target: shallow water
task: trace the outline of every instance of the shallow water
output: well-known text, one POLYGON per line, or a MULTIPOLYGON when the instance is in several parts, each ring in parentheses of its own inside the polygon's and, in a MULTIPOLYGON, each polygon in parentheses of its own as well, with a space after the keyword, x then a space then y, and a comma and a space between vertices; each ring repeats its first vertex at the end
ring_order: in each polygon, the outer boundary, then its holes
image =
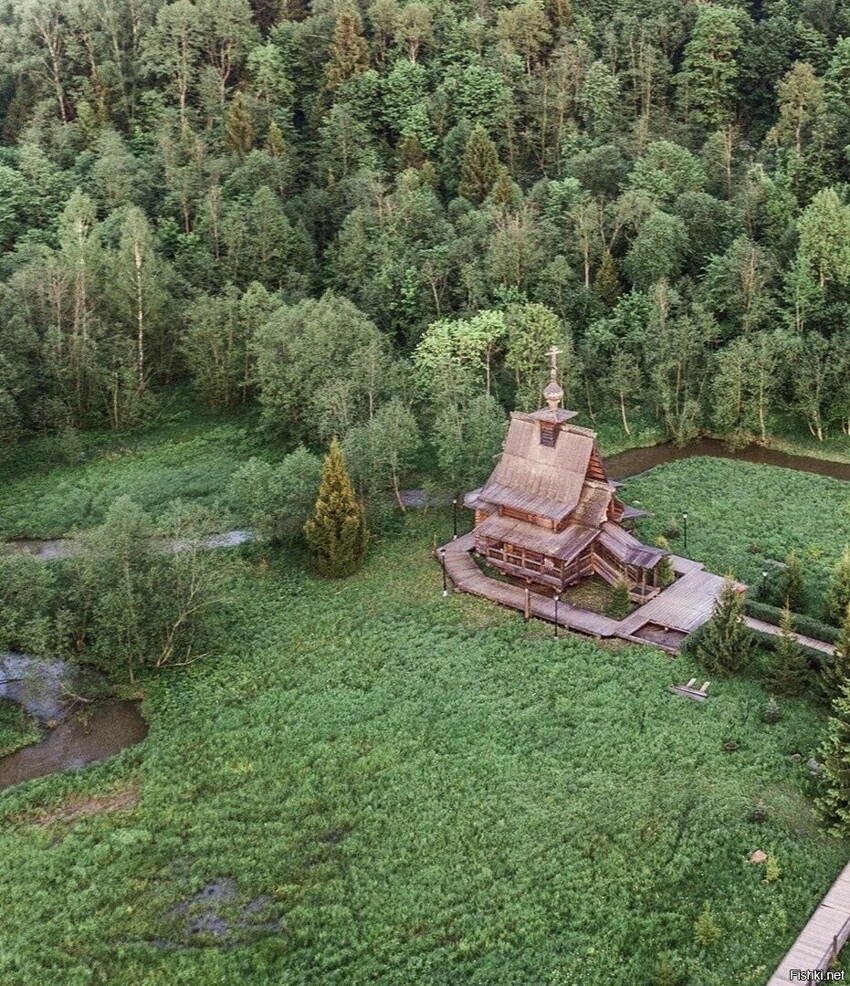
POLYGON ((114 700, 89 704, 79 698, 91 695, 104 678, 97 672, 62 661, 48 661, 15 653, 0 654, 0 698, 17 703, 45 727, 44 739, 0 759, 0 790, 26 780, 69 769, 77 769, 89 763, 104 759, 144 738, 147 733, 147 726, 138 709, 137 703, 114 700))
POLYGON ((50 731, 41 742, 25 747, 0 760, 0 790, 28 780, 61 771, 79 769, 88 764, 105 759, 145 738, 149 729, 139 711, 137 703, 126 701, 109 701, 86 709, 85 714, 75 713, 50 731))
POLYGON ((0 698, 19 704, 31 715, 43 721, 62 719, 73 701, 71 693, 78 689, 79 672, 63 661, 45 661, 15 653, 8 653, 0 656, 0 698))
MULTIPOLYGON (((27 554, 44 561, 70 558, 79 553, 80 549, 76 541, 70 538, 44 540, 25 538, 4 542, 5 551, 13 553, 27 554)), ((253 540, 254 532, 245 530, 236 530, 205 536, 200 543, 205 547, 211 549, 235 547, 253 540)), ((192 542, 184 539, 176 539, 163 541, 166 551, 174 553, 187 550, 192 542)))

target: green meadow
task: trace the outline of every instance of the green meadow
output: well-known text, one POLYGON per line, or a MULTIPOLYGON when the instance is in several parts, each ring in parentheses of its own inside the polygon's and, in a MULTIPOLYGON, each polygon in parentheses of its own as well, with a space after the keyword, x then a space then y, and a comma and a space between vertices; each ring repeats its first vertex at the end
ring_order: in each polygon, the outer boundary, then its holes
POLYGON ((640 524, 639 534, 648 544, 675 524, 679 529, 678 537, 670 538, 671 549, 704 562, 713 571, 732 574, 739 580, 757 587, 764 569, 773 577, 791 549, 795 550, 803 566, 807 584, 810 608, 817 612, 832 571, 845 545, 850 543, 850 486, 844 481, 771 466, 700 457, 659 466, 627 481, 623 494, 630 503, 637 501, 654 515, 640 524), (688 548, 684 549, 683 511, 688 512, 688 548))
MULTIPOLYGON (((151 733, 143 743, 98 766, 23 784, 0 794, 1 895, 5 918, 0 933, 0 981, 25 984, 128 982, 315 984, 385 983, 576 984, 665 981, 702 986, 729 981, 762 984, 848 856, 848 844, 823 835, 814 816, 806 760, 817 751, 824 714, 805 698, 783 701, 781 722, 771 727, 760 718, 768 694, 757 680, 715 681, 711 701, 701 706, 669 694, 666 686, 701 674, 690 658, 671 659, 650 647, 605 646, 569 634, 555 643, 548 628, 467 596, 441 594, 441 577, 429 550, 452 531, 449 514, 428 510, 408 514, 401 530, 375 541, 363 572, 339 584, 311 577, 299 556, 257 546, 221 554, 228 581, 217 648, 203 662, 146 680, 139 689, 151 733), (759 847, 776 858, 782 874, 773 884, 747 858, 759 847), (709 945, 694 930, 708 904, 717 936, 709 945)), ((725 460, 690 459, 629 479, 624 495, 654 512, 639 531, 647 542, 689 513, 687 554, 753 583, 766 563, 796 547, 817 596, 850 533, 850 500, 841 481, 725 460)), ((91 445, 50 471, 19 469, 0 489, 0 526, 6 535, 54 536, 97 523, 113 498, 128 493, 155 514, 177 496, 221 507, 232 470, 263 448, 249 429, 214 421, 207 428, 171 427, 132 443, 91 445)), ((1 708, 0 743, 8 749, 29 738, 28 725, 10 706, 1 708)), ((670 546, 684 552, 682 530, 670 546)))
MULTIPOLYGON (((320 581, 307 574, 299 559, 254 548, 221 556, 231 579, 220 648, 203 662, 146 681, 143 708, 152 728, 146 741, 100 766, 27 783, 0 795, 1 982, 28 984, 124 982, 302 984, 598 984, 646 982, 677 969, 680 984, 763 983, 847 858, 848 845, 822 834, 810 807, 806 759, 817 749, 821 716, 805 699, 785 701, 778 725, 762 723, 765 689, 755 680, 717 681, 711 701, 701 706, 669 694, 667 686, 699 674, 698 666, 647 647, 605 646, 571 635, 555 643, 547 627, 460 594, 444 599, 430 547, 451 532, 450 516, 428 510, 408 517, 403 531, 374 545, 364 571, 342 583, 320 581), (747 858, 759 847, 777 858, 782 876, 773 884, 747 858), (708 903, 718 932, 711 945, 697 940, 694 923, 708 903), (767 820, 751 821, 757 804, 767 820)), ((686 461, 639 480, 647 504, 693 472, 686 461)), ((740 523, 734 498, 722 523, 734 534, 740 523)))

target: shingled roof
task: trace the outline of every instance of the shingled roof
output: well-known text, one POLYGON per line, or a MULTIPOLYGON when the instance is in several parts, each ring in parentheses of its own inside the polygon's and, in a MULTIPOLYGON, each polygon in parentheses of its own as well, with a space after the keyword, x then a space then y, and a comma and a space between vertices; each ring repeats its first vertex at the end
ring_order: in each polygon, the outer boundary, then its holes
MULTIPOLYGON (((478 500, 495 507, 505 507, 560 522, 578 507, 584 491, 586 477, 594 444, 592 433, 562 425, 556 444, 552 448, 540 443, 540 425, 531 415, 513 413, 503 452, 489 480, 476 496, 478 500)), ((608 492, 609 501, 613 489, 608 492)))
POLYGON ((568 563, 574 559, 591 543, 599 536, 600 532, 578 524, 568 526, 564 531, 556 533, 528 522, 500 516, 495 513, 479 525, 475 532, 494 541, 499 541, 556 558, 568 563))

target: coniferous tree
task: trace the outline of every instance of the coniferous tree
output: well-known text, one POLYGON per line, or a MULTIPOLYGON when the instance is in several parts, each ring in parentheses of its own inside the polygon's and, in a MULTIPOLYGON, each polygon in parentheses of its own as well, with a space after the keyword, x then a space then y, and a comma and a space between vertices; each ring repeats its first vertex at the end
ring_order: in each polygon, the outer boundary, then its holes
POLYGON ((272 120, 268 128, 265 145, 266 152, 273 158, 282 158, 286 152, 286 145, 280 128, 276 122, 272 120))
POLYGON ((823 684, 828 697, 832 699, 839 695, 843 686, 850 683, 850 603, 848 603, 842 623, 840 633, 836 641, 831 661, 824 662, 822 668, 823 684))
POLYGON ((629 588, 627 582, 621 577, 615 584, 606 611, 608 616, 616 620, 624 619, 628 615, 631 610, 631 603, 629 595, 629 588))
POLYGON ((225 115, 225 144, 228 150, 242 158, 251 150, 254 140, 254 126, 242 92, 236 94, 225 115))
POLYGON ((806 661, 804 653, 794 634, 792 614, 787 605, 783 608, 780 624, 780 634, 776 641, 774 653, 769 672, 769 680, 772 688, 781 694, 790 695, 798 694, 804 687, 806 671, 806 661))
POLYGON ((594 288, 606 307, 612 308, 616 305, 621 293, 621 288, 617 272, 616 264, 610 252, 606 250, 594 281, 594 288))
POLYGON ((840 625, 850 605, 850 545, 845 547, 840 561, 836 567, 831 580, 826 600, 825 608, 827 619, 835 625, 840 625))
POLYGON ((744 671, 750 662, 753 648, 753 638, 744 620, 743 599, 731 578, 727 577, 725 584, 714 604, 713 615, 702 631, 698 644, 697 655, 708 671, 734 673, 744 671))
POLYGON ((366 70, 369 64, 367 43, 362 33, 362 27, 359 15, 353 6, 348 6, 340 13, 335 26, 332 41, 330 45, 325 87, 329 93, 333 93, 356 75, 366 70))
POLYGON ((821 792, 815 803, 833 833, 844 836, 850 829, 850 686, 843 684, 832 702, 826 737, 820 749, 820 756, 823 766, 821 777, 821 792))
POLYGON ((658 577, 660 586, 665 588, 670 585, 675 581, 675 574, 669 556, 663 556, 658 564, 658 577))
POLYGON ((334 438, 324 463, 322 480, 312 517, 305 523, 304 532, 318 570, 332 578, 345 577, 354 573, 361 565, 367 549, 369 536, 366 526, 364 508, 356 496, 346 469, 340 442, 334 438))
POLYGON ((806 601, 806 591, 802 566, 793 548, 787 555, 784 567, 777 582, 777 591, 780 602, 795 612, 803 612, 806 601))
POLYGON ((496 147, 481 125, 476 125, 472 131, 466 145, 461 165, 460 178, 458 189, 459 194, 477 204, 481 203, 491 191, 499 175, 499 161, 496 147))

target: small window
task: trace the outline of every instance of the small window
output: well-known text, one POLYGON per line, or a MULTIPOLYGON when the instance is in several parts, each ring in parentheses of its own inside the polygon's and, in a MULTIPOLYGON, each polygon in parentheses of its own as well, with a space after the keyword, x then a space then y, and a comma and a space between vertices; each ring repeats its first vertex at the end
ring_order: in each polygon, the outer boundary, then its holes
POLYGON ((553 424, 542 423, 540 431, 540 444, 547 447, 555 447, 557 435, 557 427, 553 424))

